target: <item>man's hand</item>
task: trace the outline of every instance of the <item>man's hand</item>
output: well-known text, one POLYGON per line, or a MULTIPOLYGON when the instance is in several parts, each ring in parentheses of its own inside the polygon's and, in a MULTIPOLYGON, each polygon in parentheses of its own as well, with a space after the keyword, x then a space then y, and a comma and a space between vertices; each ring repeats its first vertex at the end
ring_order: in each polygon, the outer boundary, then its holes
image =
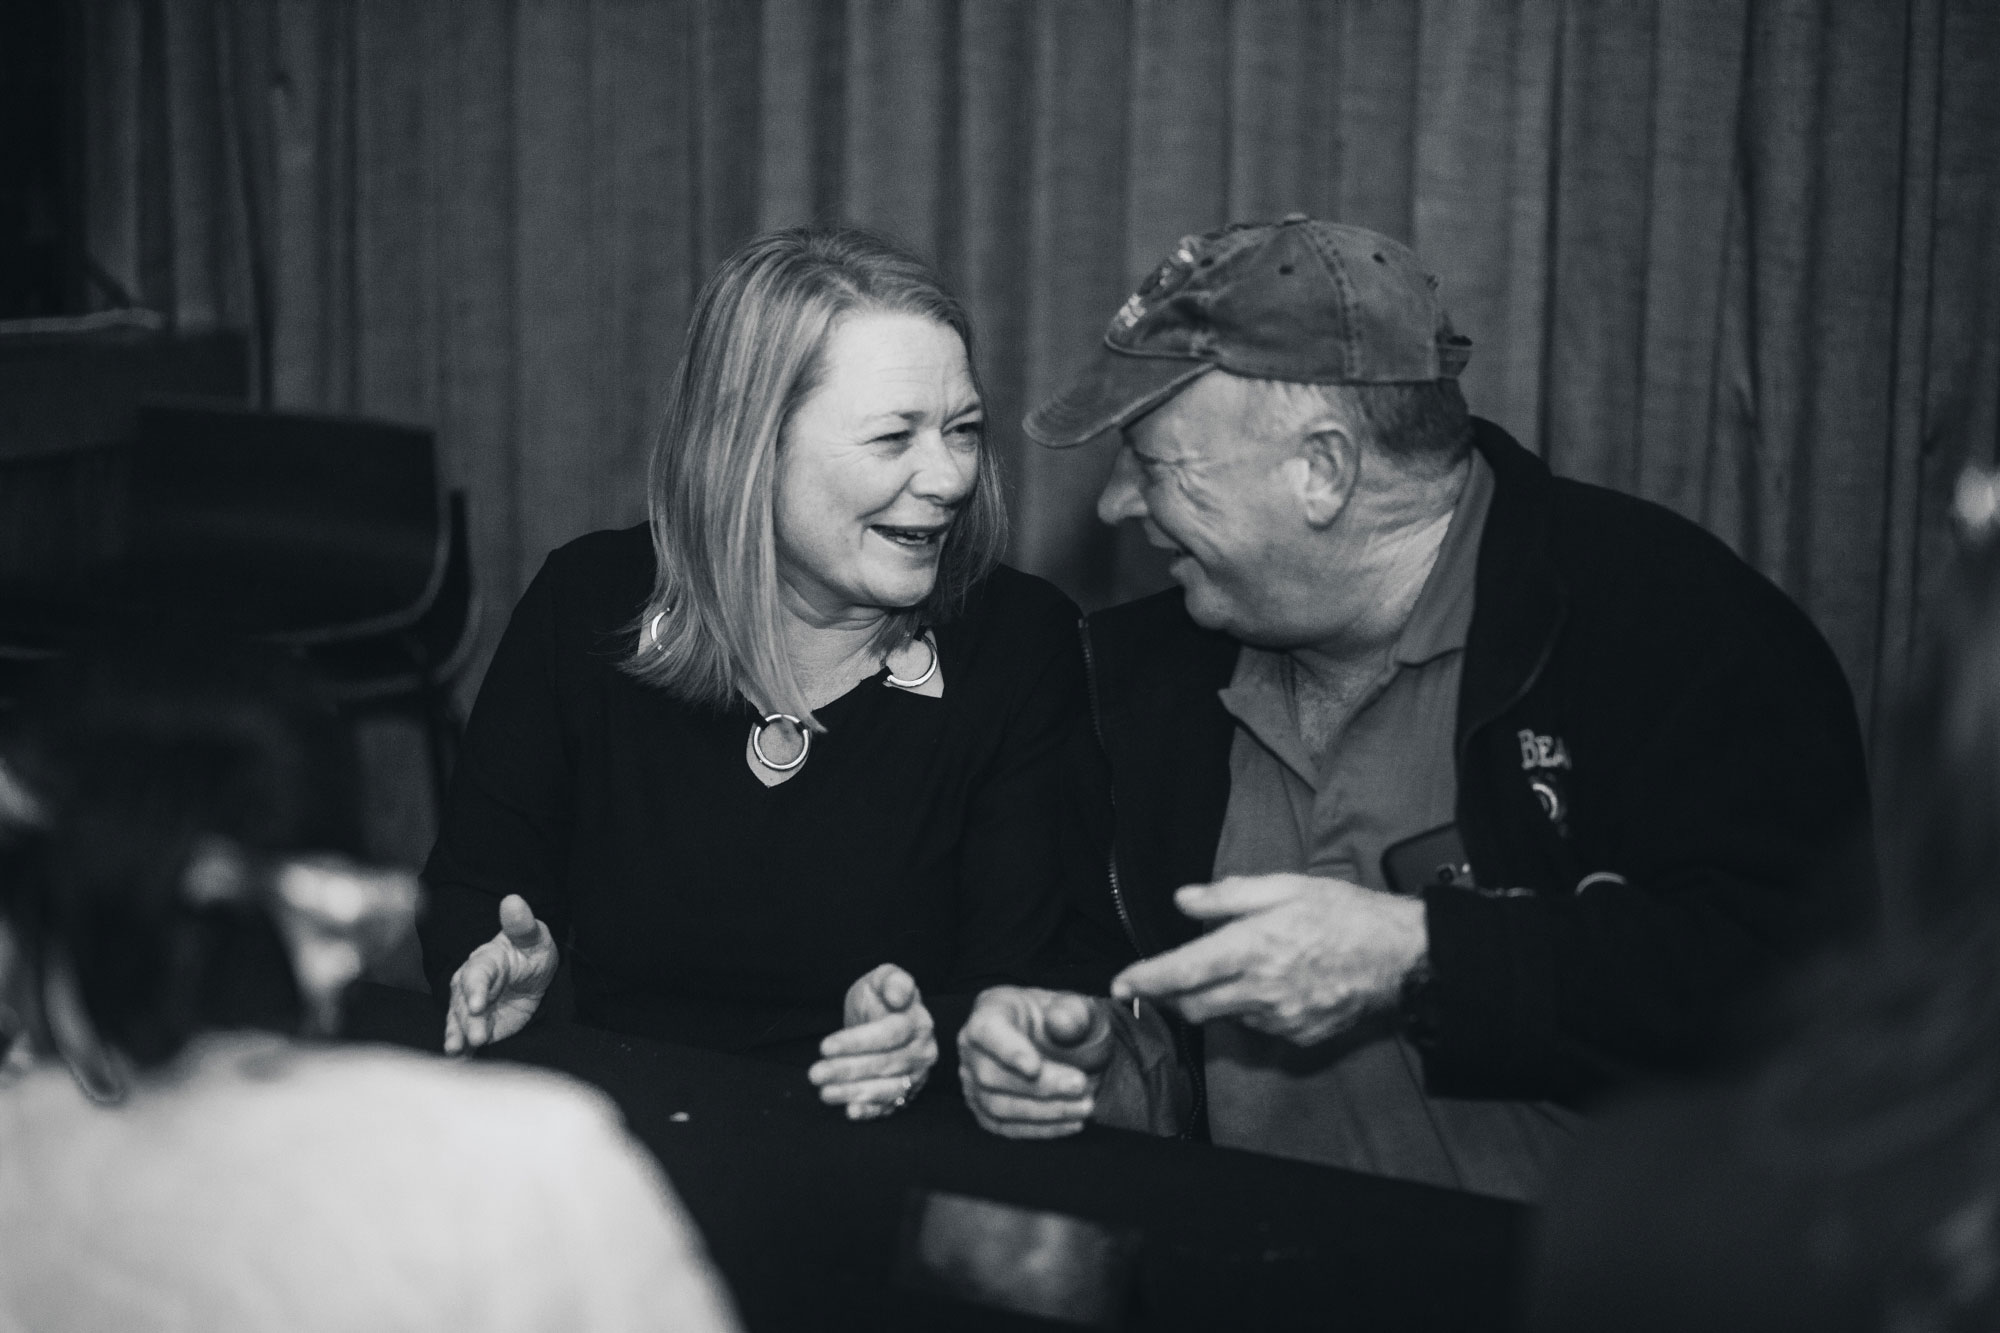
POLYGON ((1115 1050, 1107 1001, 1064 992, 1006 986, 983 991, 959 1036, 960 1080, 967 1104, 983 1128, 1006 1137, 1021 1139, 1054 1138, 1079 1132, 1093 1112, 1098 1089, 1115 1050))
POLYGON ((874 1119, 900 1109, 921 1090, 938 1055, 933 1019, 923 1002, 917 982, 902 967, 885 962, 855 981, 844 996, 843 1028, 822 1040, 819 1059, 807 1073, 827 1104, 843 1105, 848 1119, 874 1119))
POLYGON ((1337 879, 1277 873, 1184 887, 1175 896, 1181 911, 1201 921, 1227 921, 1195 942, 1128 967, 1112 981, 1114 999, 1143 996, 1173 1007, 1191 1024, 1227 1017, 1304 1047, 1345 1031, 1366 1016, 1396 1006, 1404 977, 1425 958, 1428 945, 1422 900, 1374 891, 1337 879))
POLYGON ((510 894, 499 905, 500 933, 474 951, 452 977, 444 1043, 445 1053, 454 1054, 519 1033, 536 1011, 555 974, 559 954, 550 931, 533 914, 523 897, 510 894))

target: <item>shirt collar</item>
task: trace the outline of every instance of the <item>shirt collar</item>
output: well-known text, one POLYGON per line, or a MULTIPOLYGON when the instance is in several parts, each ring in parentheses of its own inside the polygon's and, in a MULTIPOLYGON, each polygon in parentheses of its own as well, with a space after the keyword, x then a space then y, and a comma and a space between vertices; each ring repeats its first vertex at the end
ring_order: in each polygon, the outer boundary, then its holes
POLYGON ((1409 619, 1398 638, 1391 656, 1396 664, 1406 666, 1419 665, 1466 646, 1473 610, 1479 546, 1494 491, 1493 470, 1476 450, 1471 453, 1468 477, 1455 505, 1444 540, 1409 619))
POLYGON ((1301 738, 1291 710, 1285 674, 1288 668, 1285 656, 1244 645, 1240 648, 1230 684, 1217 692, 1225 709, 1267 750, 1301 780, 1310 785, 1315 781, 1313 764, 1301 738))

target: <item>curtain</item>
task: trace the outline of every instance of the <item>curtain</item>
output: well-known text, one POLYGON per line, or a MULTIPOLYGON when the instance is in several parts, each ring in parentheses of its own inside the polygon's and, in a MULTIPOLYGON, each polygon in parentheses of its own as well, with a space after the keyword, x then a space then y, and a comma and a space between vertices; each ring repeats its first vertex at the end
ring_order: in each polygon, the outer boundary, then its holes
POLYGON ((1878 736, 1949 544, 1945 497, 1962 461, 1994 458, 2000 422, 2000 6, 1978 0, 537 0, 86 0, 90 250, 106 269, 185 328, 250 328, 272 403, 400 418, 436 428, 450 483, 469 490, 488 641, 548 549, 590 528, 638 522, 650 436, 693 291, 722 255, 758 230, 820 217, 890 229, 934 258, 967 301, 1017 522, 1012 558, 1094 607, 1162 585, 1149 551, 1093 520, 1106 447, 1051 454, 1024 443, 1018 418, 1084 356, 1127 291, 1182 234, 1298 209, 1402 237, 1430 263, 1474 352, 1464 383, 1473 404, 1569 475, 1653 498, 1704 524, 1803 603, 1831 641, 1878 736))

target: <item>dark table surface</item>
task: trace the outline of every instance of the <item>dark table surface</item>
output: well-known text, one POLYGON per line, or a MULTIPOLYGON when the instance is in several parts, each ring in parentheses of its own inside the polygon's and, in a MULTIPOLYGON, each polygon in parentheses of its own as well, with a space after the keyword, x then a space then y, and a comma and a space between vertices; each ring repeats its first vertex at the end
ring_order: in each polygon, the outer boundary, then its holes
MULTIPOLYGON (((1142 1236, 1125 1327, 1133 1329, 1489 1329, 1514 1327, 1526 1210, 1506 1202, 1235 1151, 1094 1127, 1073 1138, 1043 1143, 1008 1142, 979 1130, 959 1100, 955 1079, 937 1081, 899 1115, 855 1124, 821 1103, 799 1069, 561 1023, 536 1026, 480 1055, 562 1070, 604 1090, 619 1104, 634 1135, 653 1151, 699 1225, 750 1329, 1015 1329, 1071 1326, 993 1311, 908 1288, 896 1279, 899 1240, 914 1194, 934 1190, 974 1196, 1136 1229, 1142 1236)), ((430 996, 364 985, 349 998, 348 1036, 436 1050, 443 1021, 430 996)))

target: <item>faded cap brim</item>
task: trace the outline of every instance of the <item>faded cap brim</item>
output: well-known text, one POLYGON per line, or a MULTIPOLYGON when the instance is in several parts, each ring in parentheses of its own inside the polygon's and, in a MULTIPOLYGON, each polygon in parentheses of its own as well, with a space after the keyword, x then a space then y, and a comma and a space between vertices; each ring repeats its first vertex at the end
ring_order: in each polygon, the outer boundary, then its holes
POLYGON ((1126 424, 1163 403, 1184 386, 1215 367, 1213 361, 1125 354, 1101 344, 1094 359, 1059 393, 1029 414, 1022 423, 1027 434, 1039 444, 1057 449, 1073 447, 1126 424))

